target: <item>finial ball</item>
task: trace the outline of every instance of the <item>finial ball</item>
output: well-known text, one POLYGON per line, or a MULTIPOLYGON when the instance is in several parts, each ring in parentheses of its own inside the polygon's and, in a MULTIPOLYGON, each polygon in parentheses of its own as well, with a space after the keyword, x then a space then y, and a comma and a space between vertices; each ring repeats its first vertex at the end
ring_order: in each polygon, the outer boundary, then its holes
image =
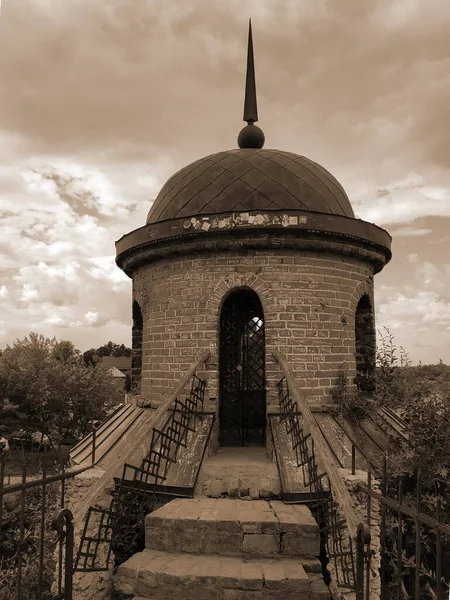
POLYGON ((240 149, 250 148, 255 149, 260 149, 264 146, 265 138, 263 131, 257 126, 253 124, 249 124, 243 128, 240 132, 238 136, 238 145, 240 149))

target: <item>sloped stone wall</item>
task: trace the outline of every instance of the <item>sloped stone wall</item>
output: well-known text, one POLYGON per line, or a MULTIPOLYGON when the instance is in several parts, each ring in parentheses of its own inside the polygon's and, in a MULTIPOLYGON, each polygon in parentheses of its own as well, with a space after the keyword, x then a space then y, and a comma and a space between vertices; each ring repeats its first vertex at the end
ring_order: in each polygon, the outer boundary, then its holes
MULTIPOLYGON (((79 513, 79 508, 90 493, 93 485, 104 473, 103 469, 93 468, 79 474, 66 482, 66 507, 72 511, 74 518, 74 560, 77 554, 85 521, 84 514, 79 513)), ((109 571, 101 572, 78 572, 73 575, 73 600, 110 600, 113 592, 112 578, 112 567, 109 571)), ((95 507, 108 508, 111 498, 110 494, 105 490, 96 498, 95 507)), ((105 558, 106 547, 100 547, 98 557, 99 565, 105 558)), ((96 523, 93 523, 88 532, 93 535, 97 534, 96 523)), ((55 553, 57 565, 59 561, 59 551, 57 546, 55 553)), ((57 593, 56 587, 53 593, 57 593)))

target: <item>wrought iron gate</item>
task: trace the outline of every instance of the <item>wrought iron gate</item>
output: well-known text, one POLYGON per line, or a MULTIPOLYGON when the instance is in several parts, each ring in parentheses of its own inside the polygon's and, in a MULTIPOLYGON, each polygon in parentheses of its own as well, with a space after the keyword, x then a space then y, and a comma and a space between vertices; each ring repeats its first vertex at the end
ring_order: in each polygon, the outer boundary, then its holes
POLYGON ((220 388, 220 406, 219 410, 220 432, 220 444, 225 445, 261 445, 265 444, 266 420, 265 372, 265 342, 263 309, 257 294, 251 290, 246 289, 232 292, 225 301, 222 309, 220 325, 220 362, 219 366, 220 388))

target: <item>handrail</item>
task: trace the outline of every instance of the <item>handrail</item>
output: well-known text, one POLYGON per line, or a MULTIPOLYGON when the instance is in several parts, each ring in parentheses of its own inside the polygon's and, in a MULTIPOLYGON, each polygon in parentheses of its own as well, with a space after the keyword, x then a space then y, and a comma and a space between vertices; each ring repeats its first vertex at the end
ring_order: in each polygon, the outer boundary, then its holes
POLYGON ((123 467, 123 475, 118 481, 115 477, 115 487, 109 507, 104 509, 90 507, 86 521, 77 556, 76 571, 106 571, 110 565, 112 544, 116 544, 115 560, 121 562, 127 559, 135 547, 134 543, 143 532, 145 514, 154 510, 155 491, 166 479, 171 464, 176 463, 180 447, 187 447, 187 439, 189 431, 196 432, 196 419, 202 419, 206 382, 193 373, 190 392, 184 400, 178 399, 184 393, 187 386, 182 386, 183 378, 178 384, 177 388, 180 393, 176 395, 174 405, 166 406, 171 397, 165 399, 166 412, 161 411, 164 424, 159 428, 153 427, 150 445, 139 466, 125 463, 123 467), (100 564, 96 562, 98 543, 109 542, 109 549, 105 558, 100 564), (97 534, 93 536, 89 531, 91 515, 96 513, 101 515, 97 530, 97 534), (120 540, 124 534, 128 539, 124 546, 120 540), (132 542, 128 536, 129 530, 134 532, 132 542), (130 469, 133 474, 131 478, 126 475, 130 469), (94 554, 91 547, 93 542, 95 547, 94 554))
MULTIPOLYGON (((155 428, 160 429, 164 423, 165 417, 172 404, 183 391, 188 382, 198 369, 211 355, 211 351, 207 350, 202 352, 182 377, 175 388, 170 392, 160 406, 155 411, 151 411, 151 430, 155 428)), ((88 510, 91 503, 99 494, 104 489, 109 485, 119 467, 117 463, 113 462, 104 472, 91 489, 89 494, 79 506, 74 518, 75 523, 81 522, 88 510)), ((122 465, 127 462, 126 456, 131 456, 142 446, 143 450, 142 455, 145 455, 148 442, 149 431, 147 429, 139 433, 127 449, 126 454, 120 464, 122 465)))
POLYGON ((89 446, 92 446, 92 442, 93 430, 98 434, 100 429, 108 422, 109 422, 116 418, 119 412, 123 410, 125 412, 131 406, 131 403, 124 402, 113 410, 113 412, 104 419, 100 424, 95 427, 88 433, 78 442, 70 448, 70 455, 78 454, 83 451, 89 446))
POLYGON ((311 435, 316 450, 320 461, 326 472, 332 488, 333 497, 345 515, 348 532, 351 539, 356 543, 358 532, 359 520, 354 509, 350 494, 342 478, 339 473, 330 450, 327 445, 312 413, 302 393, 298 384, 285 359, 280 351, 274 350, 273 356, 280 366, 286 379, 290 393, 300 408, 303 419, 303 426, 306 433, 311 435))
POLYGON ((7 485, 3 487, 0 486, 0 500, 5 496, 9 494, 16 493, 29 490, 29 489, 42 486, 45 482, 46 485, 64 480, 70 479, 92 468, 90 464, 89 465, 65 470, 60 473, 52 475, 46 475, 42 477, 15 484, 7 485))

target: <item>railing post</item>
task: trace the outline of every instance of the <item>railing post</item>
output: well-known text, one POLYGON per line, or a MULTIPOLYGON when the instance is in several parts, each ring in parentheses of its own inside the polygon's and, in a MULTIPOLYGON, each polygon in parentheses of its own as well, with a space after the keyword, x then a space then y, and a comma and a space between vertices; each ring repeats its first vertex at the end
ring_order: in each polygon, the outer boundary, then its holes
MULTIPOLYGON (((367 524, 361 522, 358 526, 356 541, 356 583, 355 581, 356 600, 369 600, 370 597, 364 598, 364 583, 365 561, 365 546, 370 545, 371 537, 370 529, 367 524)), ((368 558, 368 552, 367 554, 367 560, 368 558)))
POLYGON ((95 425, 92 432, 92 464, 93 468, 95 466, 96 450, 96 430, 95 425))
POLYGON ((62 509, 53 520, 52 527, 58 534, 59 541, 63 541, 65 548, 64 573, 64 591, 63 600, 72 600, 73 596, 73 573, 74 569, 73 564, 74 537, 73 514, 69 509, 62 509))

